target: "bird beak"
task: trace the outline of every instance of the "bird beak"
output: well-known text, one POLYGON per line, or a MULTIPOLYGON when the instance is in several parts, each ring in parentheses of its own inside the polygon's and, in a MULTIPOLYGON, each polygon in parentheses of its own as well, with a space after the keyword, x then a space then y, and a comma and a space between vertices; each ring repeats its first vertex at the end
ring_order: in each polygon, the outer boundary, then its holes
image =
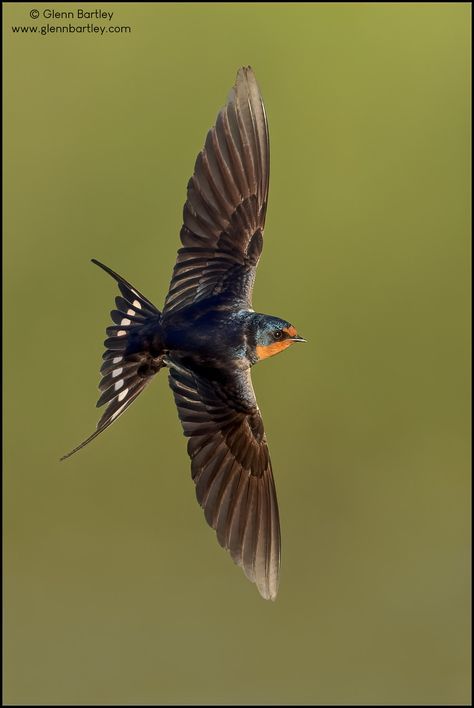
POLYGON ((299 336, 296 336, 291 338, 291 341, 298 342, 307 342, 307 340, 299 336))

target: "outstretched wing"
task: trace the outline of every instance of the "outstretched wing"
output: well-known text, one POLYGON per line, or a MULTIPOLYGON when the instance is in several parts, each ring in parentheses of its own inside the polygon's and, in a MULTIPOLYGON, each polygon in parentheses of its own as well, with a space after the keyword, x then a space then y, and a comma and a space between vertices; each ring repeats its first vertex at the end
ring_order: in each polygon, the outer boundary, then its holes
POLYGON ((268 195, 269 173, 269 139, 267 122, 262 98, 252 68, 246 67, 239 70, 235 85, 230 93, 227 103, 218 115, 215 126, 208 133, 204 148, 197 157, 194 173, 188 184, 187 197, 183 213, 183 225, 180 235, 183 246, 179 251, 163 313, 164 317, 196 302, 218 294, 227 295, 250 307, 256 267, 263 247, 263 233, 268 195))
POLYGON ((203 508, 207 522, 216 530, 219 543, 229 551, 235 563, 242 567, 247 577, 256 584, 261 595, 266 599, 275 599, 278 588, 280 560, 280 533, 278 507, 269 454, 262 420, 256 401, 249 370, 221 376, 219 381, 211 381, 180 365, 176 360, 167 359, 170 368, 169 379, 185 434, 189 438, 188 449, 197 498, 203 508))

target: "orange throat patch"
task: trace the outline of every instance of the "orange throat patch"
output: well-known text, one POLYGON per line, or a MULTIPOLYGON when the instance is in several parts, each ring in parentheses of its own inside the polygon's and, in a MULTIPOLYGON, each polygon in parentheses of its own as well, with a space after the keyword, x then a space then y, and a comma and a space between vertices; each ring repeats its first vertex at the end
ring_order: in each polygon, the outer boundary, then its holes
POLYGON ((267 345, 256 345, 256 353, 259 361, 270 357, 274 355, 279 353, 289 347, 294 341, 286 339, 282 341, 277 341, 271 344, 267 345))

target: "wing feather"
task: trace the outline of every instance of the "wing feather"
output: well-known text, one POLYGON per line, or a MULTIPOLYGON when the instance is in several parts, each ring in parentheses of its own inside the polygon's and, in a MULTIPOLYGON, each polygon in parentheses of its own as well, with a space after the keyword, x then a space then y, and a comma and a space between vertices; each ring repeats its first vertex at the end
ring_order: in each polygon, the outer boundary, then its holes
POLYGON ((198 301, 217 295, 228 295, 250 307, 256 267, 261 253, 269 184, 269 144, 268 127, 262 98, 251 67, 244 67, 239 70, 235 84, 224 107, 218 114, 215 125, 208 133, 203 149, 197 158, 193 175, 188 184, 187 199, 183 211, 183 226, 180 233, 183 246, 179 251, 163 313, 166 318, 198 301))
POLYGON ((247 577, 256 584, 262 596, 267 599, 275 599, 278 590, 280 559, 280 537, 278 508, 269 454, 261 418, 256 402, 249 371, 235 372, 226 380, 215 381, 204 379, 172 358, 168 358, 170 385, 173 391, 185 435, 189 438, 188 449, 197 498, 204 511, 206 520, 216 531, 219 543, 229 551, 233 561, 242 567, 247 577))

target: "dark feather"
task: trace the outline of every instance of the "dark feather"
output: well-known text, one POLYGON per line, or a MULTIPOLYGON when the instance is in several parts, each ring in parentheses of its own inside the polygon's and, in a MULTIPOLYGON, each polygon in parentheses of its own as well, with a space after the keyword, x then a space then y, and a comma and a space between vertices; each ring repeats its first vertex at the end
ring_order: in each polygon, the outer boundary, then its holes
POLYGON ((100 370, 102 377, 99 387, 101 391, 96 407, 108 404, 97 425, 96 431, 77 447, 60 459, 66 459, 93 440, 123 414, 163 365, 163 356, 155 357, 147 350, 147 337, 141 337, 141 330, 151 325, 159 326, 160 312, 151 302, 122 277, 103 264, 92 260, 116 280, 123 297, 116 297, 117 310, 111 311, 111 317, 115 324, 106 328, 108 337, 105 341, 106 350, 103 355, 103 363, 100 370), (130 339, 133 335, 133 351, 130 351, 130 339), (140 341, 144 342, 140 352, 140 341))
POLYGON ((275 600, 278 588, 280 553, 279 516, 270 460, 265 436, 250 377, 249 370, 230 373, 227 381, 206 379, 187 368, 176 357, 166 360, 170 367, 169 379, 185 434, 189 438, 188 449, 197 498, 203 508, 207 522, 216 530, 219 543, 229 551, 234 561, 241 566, 249 579, 256 583, 262 597, 275 600))
POLYGON ((163 313, 165 318, 195 302, 220 294, 228 295, 250 307, 256 266, 262 250, 269 177, 269 143, 268 128, 262 99, 252 69, 248 67, 240 69, 227 103, 217 116, 216 124, 208 133, 204 147, 196 161, 194 173, 188 184, 187 200, 184 207, 181 239, 183 246, 179 251, 163 313))

